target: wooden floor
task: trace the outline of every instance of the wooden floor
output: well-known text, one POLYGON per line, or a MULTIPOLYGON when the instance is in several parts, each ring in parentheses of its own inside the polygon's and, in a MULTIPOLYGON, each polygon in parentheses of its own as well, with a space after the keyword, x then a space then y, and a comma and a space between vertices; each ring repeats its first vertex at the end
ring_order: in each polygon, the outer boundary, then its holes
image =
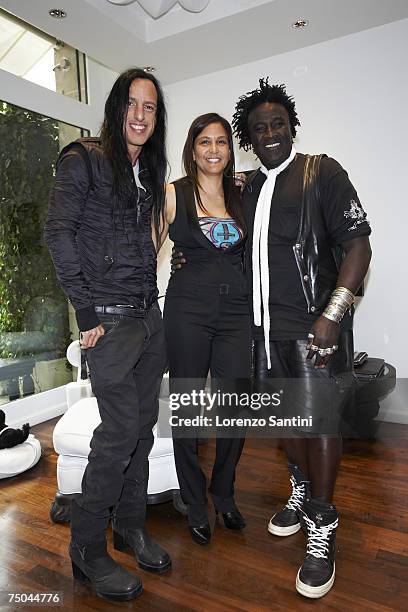
MULTIPOLYGON (((91 595, 86 586, 73 583, 68 555, 69 526, 52 524, 48 512, 56 488, 56 461, 51 437, 54 420, 33 428, 43 445, 43 455, 39 464, 28 473, 0 482, 0 610, 26 609, 31 606, 6 605, 7 592, 31 593, 58 592, 63 596, 63 606, 40 606, 35 609, 73 610, 77 611, 94 610, 131 609, 148 611, 220 611, 303 610, 307 609, 353 611, 408 610, 408 426, 383 425, 377 441, 346 441, 344 458, 338 481, 335 500, 341 519, 338 535, 337 572, 335 586, 322 601, 306 600, 296 593, 294 586, 296 574, 304 555, 305 540, 301 532, 288 538, 277 538, 268 534, 266 527, 271 513, 287 499, 288 481, 283 455, 273 440, 247 440, 237 479, 237 502, 248 523, 243 533, 229 531, 211 515, 214 531, 213 541, 209 547, 200 547, 190 539, 184 518, 175 511, 171 503, 148 507, 148 524, 151 532, 173 557, 173 570, 160 578, 137 569, 143 580, 144 592, 140 598, 129 603, 113 604, 91 595)), ((200 447, 204 465, 208 471, 213 453, 213 443, 200 447)), ((114 557, 130 570, 137 570, 131 556, 114 551, 114 557)))

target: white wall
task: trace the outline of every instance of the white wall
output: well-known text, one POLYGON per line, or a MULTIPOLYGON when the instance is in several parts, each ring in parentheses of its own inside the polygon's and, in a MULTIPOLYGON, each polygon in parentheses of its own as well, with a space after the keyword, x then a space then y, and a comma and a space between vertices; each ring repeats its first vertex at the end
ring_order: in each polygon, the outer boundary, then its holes
MULTIPOLYGON (((192 119, 201 113, 215 111, 230 119, 238 96, 257 87, 257 77, 270 75, 271 83, 286 83, 288 92, 294 95, 301 123, 296 144, 298 151, 312 153, 325 152, 334 157, 347 169, 371 220, 373 257, 364 298, 356 314, 355 330, 356 348, 385 359, 396 366, 400 377, 408 376, 407 343, 408 297, 405 246, 407 240, 408 210, 405 201, 406 158, 408 90, 405 61, 408 54, 408 19, 367 31, 223 71, 166 86, 169 115, 169 148, 173 179, 181 175, 180 164, 182 146, 192 119)), ((237 166, 243 168, 257 167, 252 155, 239 152, 237 166)), ((168 267, 167 261, 160 266, 160 287, 166 287, 168 267)))

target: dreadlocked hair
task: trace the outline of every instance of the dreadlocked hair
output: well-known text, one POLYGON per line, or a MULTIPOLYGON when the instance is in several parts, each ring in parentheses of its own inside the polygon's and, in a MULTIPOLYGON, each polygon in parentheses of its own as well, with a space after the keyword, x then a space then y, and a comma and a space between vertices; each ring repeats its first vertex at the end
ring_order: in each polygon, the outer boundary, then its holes
POLYGON ((120 75, 114 84, 106 101, 104 119, 101 129, 101 141, 103 148, 111 163, 113 175, 113 184, 112 191, 114 206, 120 209, 125 208, 127 203, 134 197, 134 178, 132 165, 129 158, 125 135, 125 124, 127 116, 129 99, 129 88, 135 79, 148 79, 154 84, 157 94, 156 124, 153 133, 143 146, 140 158, 143 167, 147 169, 149 175, 153 201, 152 216, 156 238, 159 244, 160 228, 162 224, 165 198, 165 183, 167 168, 167 162, 165 146, 167 119, 163 92, 157 79, 151 74, 140 68, 131 68, 120 75))
POLYGON ((296 126, 300 126, 300 124, 295 107, 294 99, 286 93, 286 87, 284 84, 276 85, 269 85, 269 77, 259 79, 259 88, 240 96, 235 108, 232 123, 233 129, 239 143, 239 147, 247 151, 251 148, 251 143, 249 134, 248 123, 249 115, 254 108, 264 103, 276 103, 282 105, 288 113, 293 139, 296 135, 296 126))

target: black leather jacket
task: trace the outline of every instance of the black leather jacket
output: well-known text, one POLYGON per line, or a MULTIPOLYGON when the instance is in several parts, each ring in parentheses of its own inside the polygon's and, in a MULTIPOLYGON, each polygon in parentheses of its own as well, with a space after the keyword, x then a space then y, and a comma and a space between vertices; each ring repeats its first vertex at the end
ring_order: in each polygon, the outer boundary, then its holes
POLYGON ((157 297, 156 269, 157 265, 155 248, 151 236, 151 221, 152 199, 146 170, 139 174, 146 191, 139 189, 134 184, 134 197, 130 202, 121 203, 121 207, 114 206, 112 194, 112 173, 111 166, 97 138, 82 138, 64 148, 58 160, 55 182, 50 194, 49 208, 44 235, 63 289, 74 307, 79 328, 82 332, 100 324, 94 306, 99 305, 124 304, 147 308, 157 297))
MULTIPOLYGON (((330 296, 336 285, 339 268, 343 255, 341 247, 334 248, 329 242, 325 223, 320 206, 319 184, 317 179, 320 161, 323 155, 310 156, 306 155, 303 183, 301 218, 296 243, 292 246, 307 306, 307 312, 311 314, 320 315, 328 303, 330 296)), ((253 182, 258 177, 261 171, 257 170, 248 176, 243 196, 244 200, 248 199, 247 204, 254 208, 259 193, 251 195, 253 182)), ((247 251, 247 263, 250 264, 251 246, 247 251)), ((251 269, 252 265, 247 266, 251 269)))

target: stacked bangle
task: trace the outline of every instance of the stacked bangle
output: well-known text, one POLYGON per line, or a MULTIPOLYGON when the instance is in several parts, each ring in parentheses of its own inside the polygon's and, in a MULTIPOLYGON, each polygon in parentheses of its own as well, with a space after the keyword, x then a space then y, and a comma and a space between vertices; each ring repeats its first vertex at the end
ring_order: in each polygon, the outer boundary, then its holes
POLYGON ((355 300, 354 294, 348 289, 344 287, 337 287, 331 294, 330 300, 323 313, 323 316, 337 323, 341 321, 346 311, 351 307, 355 300))

